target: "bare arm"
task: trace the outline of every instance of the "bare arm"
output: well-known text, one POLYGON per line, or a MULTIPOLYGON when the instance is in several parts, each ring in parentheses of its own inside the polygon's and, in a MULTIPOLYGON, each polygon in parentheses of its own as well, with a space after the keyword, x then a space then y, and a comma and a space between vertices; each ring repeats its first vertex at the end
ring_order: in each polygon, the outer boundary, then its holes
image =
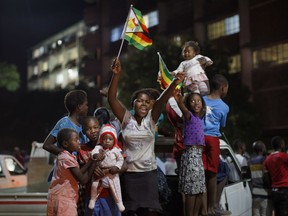
POLYGON ((176 91, 175 89, 174 96, 174 97, 176 101, 178 106, 183 114, 183 116, 185 119, 186 120, 190 120, 191 117, 190 114, 189 110, 188 110, 183 102, 183 97, 180 90, 178 88, 176 91))
POLYGON ((91 178, 97 163, 97 161, 94 161, 90 160, 80 169, 77 167, 70 168, 70 170, 75 179, 80 182, 81 185, 85 185, 91 178))
POLYGON ((96 166, 99 166, 100 162, 105 158, 105 154, 103 150, 100 149, 97 160, 91 160, 91 159, 80 169, 77 167, 70 168, 70 170, 75 179, 81 183, 83 185, 85 185, 91 178, 96 168, 96 166))
POLYGON ((202 68, 204 69, 208 66, 212 65, 213 63, 213 62, 210 58, 205 56, 202 56, 196 59, 199 61, 199 62, 202 68))
POLYGON ((122 70, 120 62, 118 59, 114 59, 111 67, 113 74, 108 90, 108 102, 110 106, 112 111, 114 114, 120 121, 122 123, 126 110, 126 109, 118 99, 117 96, 118 83, 119 81, 121 70, 122 70))
POLYGON ((46 137, 46 138, 43 144, 43 149, 53 154, 57 155, 61 152, 64 150, 58 147, 54 144, 56 142, 56 138, 50 134, 46 137))
POLYGON ((271 188, 271 178, 267 170, 264 170, 263 179, 264 185, 269 188, 271 188))
POLYGON ((152 109, 152 118, 156 123, 161 113, 164 106, 167 102, 170 97, 172 96, 175 89, 177 85, 183 82, 184 78, 184 74, 181 72, 179 72, 173 80, 172 82, 167 89, 165 89, 158 99, 155 102, 152 109))

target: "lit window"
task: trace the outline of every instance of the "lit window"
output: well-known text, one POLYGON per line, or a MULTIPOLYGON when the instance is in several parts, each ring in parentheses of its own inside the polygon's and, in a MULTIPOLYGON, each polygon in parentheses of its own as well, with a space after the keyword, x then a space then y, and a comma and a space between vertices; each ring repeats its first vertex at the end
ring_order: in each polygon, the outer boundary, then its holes
POLYGON ((272 46, 259 49, 253 52, 253 66, 254 68, 265 67, 280 64, 288 63, 288 43, 282 43, 284 44, 280 44, 272 46))
POLYGON ((91 26, 89 30, 91 32, 96 32, 99 28, 99 26, 97 25, 93 25, 95 26, 91 26))
POLYGON ((61 46, 62 44, 62 40, 58 40, 57 42, 58 46, 61 46))
POLYGON ((56 80, 56 84, 59 85, 61 85, 63 83, 64 79, 64 78, 63 74, 57 74, 56 80))
POLYGON ((236 15, 225 19, 225 35, 229 35, 239 32, 240 27, 239 24, 239 17, 240 16, 236 15))
POLYGON ((54 43, 56 42, 52 43, 51 47, 54 49, 56 48, 56 43, 54 43))
POLYGON ((220 37, 229 35, 237 33, 240 31, 239 19, 239 15, 236 15, 232 16, 216 22, 214 22, 208 25, 208 38, 211 40, 216 39, 220 37))
POLYGON ((155 26, 159 24, 158 11, 154 11, 149 13, 148 14, 143 16, 144 21, 148 29, 149 28, 155 26))
POLYGON ((42 71, 48 71, 48 62, 46 60, 44 63, 43 61, 42 67, 42 71))
POLYGON ((46 47, 42 46, 38 48, 37 47, 34 51, 33 49, 32 58, 34 59, 39 57, 45 53, 45 48, 46 47))
POLYGON ((38 66, 34 66, 33 69, 33 75, 38 75, 39 70, 38 72, 38 66))
POLYGON ((240 55, 236 55, 229 57, 228 62, 229 60, 229 73, 232 74, 237 73, 241 71, 241 68, 240 55))
POLYGON ((68 69, 68 79, 71 80, 77 80, 78 76, 78 72, 77 71, 72 69, 68 69))
POLYGON ((121 26, 116 27, 111 30, 111 39, 110 37, 111 42, 114 42, 119 40, 121 36, 124 26, 125 25, 121 25, 121 26))
POLYGON ((64 58, 63 54, 61 54, 58 56, 58 60, 59 64, 62 64, 64 62, 64 58))

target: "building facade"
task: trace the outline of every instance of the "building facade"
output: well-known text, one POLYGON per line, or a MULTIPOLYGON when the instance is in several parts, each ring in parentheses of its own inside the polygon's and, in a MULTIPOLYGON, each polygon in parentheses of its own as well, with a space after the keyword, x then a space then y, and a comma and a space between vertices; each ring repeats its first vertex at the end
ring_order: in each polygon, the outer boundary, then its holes
MULTIPOLYGON (((211 45, 227 50, 229 62, 229 73, 234 74, 237 81, 249 88, 251 92, 251 98, 261 118, 264 132, 268 134, 288 134, 288 117, 284 114, 288 99, 288 77, 285 73, 288 69, 288 29, 285 22, 288 18, 288 5, 286 0, 240 0, 236 1, 226 0, 155 0, 151 1, 129 0, 87 0, 87 7, 84 12, 83 20, 85 33, 76 40, 75 44, 78 54, 72 58, 64 57, 60 69, 57 67, 60 57, 48 55, 52 65, 47 72, 47 68, 44 63, 41 69, 35 70, 34 66, 41 64, 38 57, 29 63, 28 72, 28 86, 29 90, 36 89, 41 85, 47 89, 53 89, 59 86, 63 87, 75 84, 81 79, 85 79, 100 88, 109 80, 109 67, 112 59, 117 54, 121 42, 120 37, 131 3, 142 12, 152 38, 156 36, 170 38, 174 40, 184 35, 191 35, 191 39, 197 39, 202 46, 211 45), (77 77, 61 83, 61 78, 57 81, 59 70, 64 71, 63 76, 69 76, 68 70, 78 68, 77 77), (54 78, 50 77, 48 82, 45 78, 47 73, 55 74, 54 78), (75 68, 67 67, 69 61, 75 68), (94 31, 88 30, 93 27, 94 31)), ((47 44, 51 43, 53 39, 48 39, 47 44)))

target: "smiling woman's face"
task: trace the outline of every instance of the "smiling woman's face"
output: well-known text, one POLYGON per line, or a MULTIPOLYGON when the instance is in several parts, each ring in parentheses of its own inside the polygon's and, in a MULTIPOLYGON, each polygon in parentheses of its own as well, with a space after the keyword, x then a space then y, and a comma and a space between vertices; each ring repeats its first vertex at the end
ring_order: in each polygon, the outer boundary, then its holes
POLYGON ((152 102, 152 101, 148 95, 144 93, 140 93, 137 98, 134 100, 133 107, 136 115, 143 118, 147 115, 148 111, 150 110, 153 103, 152 102))

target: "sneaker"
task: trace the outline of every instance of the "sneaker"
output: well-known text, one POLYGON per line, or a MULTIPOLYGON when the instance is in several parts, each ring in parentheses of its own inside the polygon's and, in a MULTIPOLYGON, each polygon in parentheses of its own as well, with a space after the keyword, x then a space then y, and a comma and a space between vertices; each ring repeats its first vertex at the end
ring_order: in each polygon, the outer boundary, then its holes
POLYGON ((220 216, 227 216, 233 214, 228 210, 224 210, 224 208, 220 205, 217 206, 219 207, 214 208, 215 213, 220 216))

